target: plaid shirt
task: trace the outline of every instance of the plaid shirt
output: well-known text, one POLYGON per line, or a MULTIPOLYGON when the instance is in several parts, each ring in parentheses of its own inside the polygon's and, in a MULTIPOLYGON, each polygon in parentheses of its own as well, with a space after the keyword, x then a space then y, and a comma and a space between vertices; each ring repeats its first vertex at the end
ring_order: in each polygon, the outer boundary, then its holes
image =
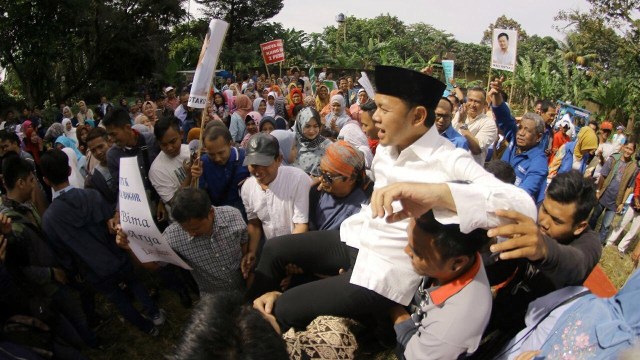
POLYGON ((198 284, 201 293, 212 293, 223 290, 239 290, 244 288, 244 281, 240 269, 242 254, 241 245, 248 242, 247 226, 238 210, 228 206, 214 207, 214 214, 213 231, 211 236, 202 236, 192 237, 177 223, 170 225, 163 234, 171 247, 185 262, 193 268, 192 274, 198 284))

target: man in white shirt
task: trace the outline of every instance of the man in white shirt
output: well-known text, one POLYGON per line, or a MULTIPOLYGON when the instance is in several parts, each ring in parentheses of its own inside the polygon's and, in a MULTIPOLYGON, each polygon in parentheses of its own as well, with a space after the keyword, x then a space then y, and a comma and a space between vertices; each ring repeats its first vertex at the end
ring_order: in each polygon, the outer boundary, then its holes
POLYGON ((485 113, 486 103, 486 93, 484 89, 480 87, 473 87, 468 90, 467 95, 467 100, 464 106, 464 111, 458 112, 452 122, 453 128, 466 138, 473 157, 479 165, 484 166, 485 160, 487 156, 488 149, 492 147, 497 138, 497 126, 495 121, 485 113))
MULTIPOLYGON (((451 142, 439 135, 435 125, 435 109, 446 86, 430 76, 410 70, 386 66, 377 66, 375 79, 378 90, 375 101, 378 107, 373 119, 379 129, 380 143, 372 167, 376 189, 400 182, 429 182, 420 186, 429 194, 436 221, 445 224, 460 223, 460 232, 467 233, 477 228, 490 228, 503 221, 493 213, 496 209, 509 208, 536 218, 536 210, 532 199, 522 190, 498 180, 477 164, 468 152, 455 148, 451 142)), ((273 239, 265 245, 254 284, 246 296, 250 299, 271 290, 277 289, 285 272, 284 266, 291 263, 312 274, 337 275, 341 266, 345 271, 339 275, 301 285, 290 289, 278 298, 274 313, 283 331, 291 327, 303 327, 318 315, 363 316, 388 309, 395 302, 407 306, 418 287, 421 278, 414 271, 404 252, 407 241, 408 218, 391 224, 380 218, 372 218, 379 213, 366 205, 361 212, 352 216, 343 222, 339 233, 327 231, 273 239)))
POLYGON ((513 49, 509 49, 509 38, 508 34, 503 32, 498 35, 497 40, 497 45, 494 49, 492 59, 492 65, 499 65, 503 66, 507 69, 512 69, 514 65, 515 59, 515 55, 513 49))
POLYGON ((246 156, 242 166, 247 166, 252 176, 246 180, 241 189, 241 196, 246 211, 248 223, 249 247, 242 264, 243 276, 248 277, 250 269, 254 266, 258 246, 263 233, 267 241, 276 236, 302 233, 308 231, 309 197, 309 192, 311 185, 311 180, 305 172, 297 168, 288 166, 281 166, 282 158, 279 148, 278 139, 266 133, 258 133, 250 139, 246 151, 246 156))
POLYGON ((154 127, 154 134, 159 144, 161 151, 151 165, 149 173, 149 178, 152 185, 165 205, 167 215, 171 213, 170 206, 176 191, 184 187, 188 187, 191 182, 191 172, 188 163, 190 156, 189 146, 181 143, 182 137, 182 131, 180 130, 179 119, 175 117, 165 117, 158 121, 154 127))

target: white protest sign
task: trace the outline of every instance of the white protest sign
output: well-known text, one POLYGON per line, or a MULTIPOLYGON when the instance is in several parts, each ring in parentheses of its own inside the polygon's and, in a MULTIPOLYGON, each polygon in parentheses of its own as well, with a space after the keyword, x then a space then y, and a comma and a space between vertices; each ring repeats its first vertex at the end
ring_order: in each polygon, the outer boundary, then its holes
POLYGON ((215 19, 210 22, 207 34, 204 40, 195 73, 188 102, 188 106, 193 108, 204 109, 206 105, 207 100, 218 59, 229 24, 221 20, 215 19))
POLYGON ((120 221, 122 229, 127 236, 131 250, 142 263, 157 261, 171 263, 186 269, 192 270, 171 248, 163 237, 153 220, 139 168, 137 157, 120 158, 119 197, 120 221))
POLYGON ((375 92, 369 78, 368 78, 367 74, 363 71, 361 73, 361 77, 358 81, 358 82, 365 90, 369 98, 373 100, 375 97, 375 92))

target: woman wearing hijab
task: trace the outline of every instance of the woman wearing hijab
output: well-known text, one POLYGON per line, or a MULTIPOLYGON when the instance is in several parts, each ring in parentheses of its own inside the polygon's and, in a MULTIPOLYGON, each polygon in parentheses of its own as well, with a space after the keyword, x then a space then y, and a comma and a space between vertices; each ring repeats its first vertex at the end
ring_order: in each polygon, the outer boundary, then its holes
POLYGON ((68 164, 71 169, 71 172, 69 176, 69 184, 76 188, 83 189, 84 187, 84 178, 81 172, 77 155, 73 149, 66 147, 61 150, 67 155, 68 159, 68 164))
POLYGON ((312 187, 310 191, 309 214, 309 222, 310 230, 338 230, 345 219, 361 210, 363 204, 368 203, 373 189, 373 184, 366 174, 365 160, 362 153, 345 141, 339 141, 329 145, 320 162, 320 187, 312 187))
POLYGON ((225 98, 222 93, 218 92, 216 92, 213 97, 213 107, 216 114, 222 119, 224 119, 228 114, 228 107, 227 109, 225 98))
POLYGON ((278 140, 279 145, 282 156, 282 165, 288 166, 292 165, 295 161, 297 153, 296 138, 295 133, 289 130, 284 130, 276 129, 270 133, 278 140))
POLYGON ((25 136, 24 140, 24 147, 26 151, 32 155, 36 164, 39 164, 39 157, 43 149, 43 143, 42 139, 38 136, 37 132, 31 127, 28 127, 24 132, 25 136))
POLYGON ((253 102, 253 111, 257 112, 262 116, 264 116, 267 108, 267 104, 265 99, 258 97, 253 102))
POLYGON ((55 141, 58 137, 64 135, 64 126, 60 123, 53 123, 47 130, 45 133, 44 140, 47 142, 51 142, 55 141))
POLYGON ((229 128, 233 141, 237 143, 240 143, 244 137, 246 129, 245 123, 245 119, 247 115, 252 109, 252 103, 248 96, 241 94, 236 97, 235 102, 236 107, 236 111, 232 114, 230 122, 230 128, 229 128))
POLYGON ((298 147, 296 159, 294 165, 309 174, 317 174, 320 161, 324 154, 326 147, 332 142, 320 135, 321 122, 319 113, 315 109, 310 107, 306 107, 299 112, 294 126, 298 147))
POLYGON ((155 103, 151 101, 145 101, 143 104, 143 113, 148 119, 151 125, 151 129, 153 129, 153 127, 156 123, 158 119, 157 114, 157 107, 155 103))
POLYGON ((62 119, 62 123, 64 130, 64 135, 69 138, 72 139, 77 145, 77 142, 76 129, 73 127, 71 119, 67 118, 62 119))
MULTIPOLYGON (((329 90, 327 86, 325 85, 319 85, 317 89, 317 94, 315 100, 315 104, 316 110, 322 114, 323 109, 327 106, 329 105, 330 98, 329 95, 329 90)), ((326 116, 326 114, 323 115, 326 116)))
POLYGON ((224 90, 223 93, 224 98, 227 105, 227 109, 230 115, 231 114, 235 111, 235 97, 232 90, 224 90))
POLYGON ((250 138, 254 135, 259 132, 258 128, 262 117, 259 112, 255 111, 251 111, 253 112, 249 112, 245 118, 246 134, 240 144, 241 147, 245 148, 248 143, 250 138))
POLYGON ((363 89, 359 89, 357 93, 357 102, 353 104, 350 108, 351 118, 359 122, 361 121, 360 115, 362 112, 361 106, 368 102, 369 100, 368 96, 365 90, 363 89))
POLYGON ((263 116, 268 116, 275 117, 276 115, 276 111, 275 102, 277 97, 277 93, 275 91, 271 91, 268 95, 267 99, 265 112, 263 116))
POLYGON ((347 114, 346 109, 346 104, 343 96, 338 94, 331 97, 330 103, 331 111, 325 118, 325 126, 338 134, 342 128, 347 122, 351 121, 351 117, 347 114))
POLYGON ((269 116, 264 116, 259 123, 259 131, 261 132, 270 133, 276 129, 276 122, 274 118, 269 116))
POLYGON ((79 159, 83 157, 82 153, 81 153, 77 147, 77 143, 75 142, 71 139, 63 135, 64 136, 59 136, 55 141, 55 146, 57 149, 61 149, 68 148, 72 149, 76 155, 76 159, 79 159))
POLYGON ((291 90, 290 95, 290 101, 291 101, 287 106, 287 114, 289 118, 290 119, 294 118, 293 109, 294 111, 295 106, 300 105, 302 105, 302 99, 303 101, 302 92, 296 87, 291 90))
POLYGON ((365 168, 370 169, 373 158, 373 154, 370 148, 368 139, 366 135, 362 130, 361 126, 356 120, 351 120, 345 124, 340 131, 337 137, 338 140, 343 140, 362 153, 365 163, 365 168))

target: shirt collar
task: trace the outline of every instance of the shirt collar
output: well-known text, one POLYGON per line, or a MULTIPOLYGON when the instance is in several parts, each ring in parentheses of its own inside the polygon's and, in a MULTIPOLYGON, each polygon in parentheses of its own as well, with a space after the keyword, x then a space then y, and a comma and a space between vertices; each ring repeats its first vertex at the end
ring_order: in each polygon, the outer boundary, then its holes
POLYGON ((434 125, 421 137, 407 148, 403 151, 411 151, 418 157, 422 160, 426 161, 433 154, 435 150, 442 146, 445 143, 450 144, 453 149, 454 145, 453 144, 443 139, 443 138, 439 133, 434 125))
MULTIPOLYGON (((520 155, 525 156, 529 158, 532 158, 544 152, 542 141, 541 141, 533 147, 529 149, 518 154, 517 153, 514 155, 520 155)), ((514 144, 515 146, 515 141, 514 144)))
POLYGON ((58 191, 53 191, 52 196, 52 200, 54 200, 61 195, 65 193, 74 188, 74 186, 72 185, 68 185, 68 186, 58 191))
POLYGON ((450 125, 441 135, 446 138, 450 140, 451 140, 456 137, 457 131, 450 125))
POLYGON ((430 298, 435 305, 439 306, 451 297, 455 295, 465 287, 474 279, 478 272, 482 263, 479 253, 476 253, 476 257, 474 265, 463 274, 454 280, 444 285, 438 287, 431 291, 428 290, 430 298))

